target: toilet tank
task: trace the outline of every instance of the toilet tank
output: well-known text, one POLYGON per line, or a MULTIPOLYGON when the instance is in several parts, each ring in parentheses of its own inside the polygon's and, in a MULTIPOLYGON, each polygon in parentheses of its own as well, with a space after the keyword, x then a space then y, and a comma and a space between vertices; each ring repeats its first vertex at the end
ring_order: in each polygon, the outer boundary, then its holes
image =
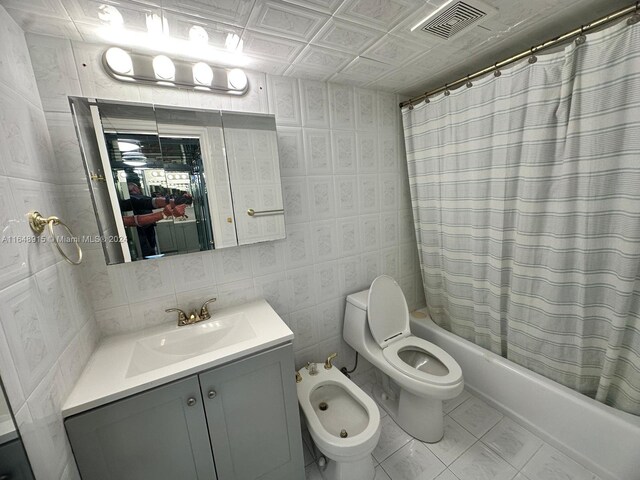
POLYGON ((343 337, 347 344, 360 353, 365 345, 365 337, 368 332, 367 312, 368 296, 368 289, 347 296, 343 332, 343 337))

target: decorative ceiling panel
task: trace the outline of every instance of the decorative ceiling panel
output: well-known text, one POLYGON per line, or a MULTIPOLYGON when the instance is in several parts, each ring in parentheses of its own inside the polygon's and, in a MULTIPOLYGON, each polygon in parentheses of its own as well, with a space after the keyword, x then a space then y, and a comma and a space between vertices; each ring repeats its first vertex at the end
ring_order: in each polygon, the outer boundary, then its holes
POLYGON ((67 13, 61 1, 62 0, 2 0, 1 5, 8 9, 23 10, 27 11, 34 15, 46 17, 51 17, 60 19, 64 19, 68 18, 67 13))
POLYGON ((245 26, 256 0, 161 0, 163 8, 182 13, 187 13, 199 16, 213 20, 241 26, 245 26))
POLYGON ((333 14, 338 7, 344 0, 283 0, 289 3, 319 11, 323 13, 329 14, 333 14))
POLYGON ((245 31, 242 37, 244 44, 244 51, 247 55, 281 62, 292 63, 305 46, 304 43, 278 37, 248 30, 245 31))
POLYGON ((368 58, 396 66, 400 66, 419 56, 427 51, 431 49, 427 42, 423 45, 411 42, 402 38, 387 34, 363 53, 364 57, 368 58))
POLYGON ((346 0, 337 11, 336 16, 367 26, 379 28, 387 32, 397 25, 401 21, 413 15, 415 10, 425 3, 417 0, 346 0))
POLYGON ((308 68, 312 68, 324 71, 340 71, 346 65, 351 62, 355 57, 351 54, 345 53, 312 45, 308 45, 295 61, 295 64, 308 68))
POLYGON ((311 43, 351 53, 358 54, 362 52, 369 46, 385 34, 381 31, 363 27, 352 23, 339 20, 332 18, 327 22, 319 33, 314 38, 311 43))
MULTIPOLYGON (((272 74, 335 82, 395 92, 407 96, 420 93, 454 81, 463 76, 630 4, 633 0, 482 0, 498 12, 494 16, 470 26, 448 40, 418 30, 411 33, 412 28, 445 4, 445 0, 1 0, 0 3, 25 31, 99 44, 126 44, 126 38, 134 38, 159 51, 152 37, 147 38, 147 21, 164 23, 170 37, 188 46, 189 32, 193 26, 202 27, 207 34, 209 46, 229 56, 235 53, 226 49, 227 38, 235 34, 243 39, 245 67, 272 74), (133 37, 119 36, 117 28, 111 36, 104 35, 105 20, 104 6, 117 9, 122 18, 124 28, 133 33, 133 37)), ((193 52, 187 52, 185 58, 193 58, 193 52)))
POLYGON ((310 41, 313 36, 329 18, 329 16, 321 13, 282 2, 270 1, 262 1, 257 3, 252 13, 247 26, 255 30, 301 41, 310 41))

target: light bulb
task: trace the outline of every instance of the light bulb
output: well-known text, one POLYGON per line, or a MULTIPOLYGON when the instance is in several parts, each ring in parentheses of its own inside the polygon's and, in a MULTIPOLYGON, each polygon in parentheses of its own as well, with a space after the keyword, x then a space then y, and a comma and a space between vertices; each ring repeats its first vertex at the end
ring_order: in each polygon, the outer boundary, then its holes
POLYGON ((207 44, 209 39, 208 38, 208 34, 204 28, 197 25, 193 25, 189 31, 189 41, 199 44, 207 44))
POLYGON ((244 90, 247 85, 248 80, 246 74, 240 69, 233 69, 228 72, 228 84, 230 88, 237 90, 244 90))
POLYGON ((128 152, 133 151, 140 150, 140 145, 131 141, 121 140, 117 140, 118 148, 121 152, 128 152))
POLYGON ((171 81, 175 80, 175 65, 171 59, 164 55, 157 55, 153 60, 153 68, 157 79, 167 81, 171 81))
POLYGON ((114 72, 121 75, 133 75, 133 64, 130 55, 122 49, 117 47, 112 47, 107 50, 105 56, 106 62, 110 69, 114 72))
POLYGON ((193 67, 193 78, 195 83, 199 85, 207 86, 211 86, 214 75, 212 68, 208 64, 201 62, 197 62, 193 67))

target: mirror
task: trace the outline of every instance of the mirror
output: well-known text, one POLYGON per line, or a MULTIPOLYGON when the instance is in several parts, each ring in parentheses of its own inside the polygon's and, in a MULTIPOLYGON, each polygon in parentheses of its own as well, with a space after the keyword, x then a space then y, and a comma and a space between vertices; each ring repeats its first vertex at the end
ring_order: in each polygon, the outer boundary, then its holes
POLYGON ((4 390, 4 386, 0 383, 1 390, 0 395, 0 479, 10 479, 33 480, 34 478, 29 461, 14 419, 4 390))
POLYGON ((254 243, 285 238, 283 201, 281 188, 275 119, 272 115, 236 113, 105 101, 73 97, 70 101, 107 263, 114 264, 254 243))

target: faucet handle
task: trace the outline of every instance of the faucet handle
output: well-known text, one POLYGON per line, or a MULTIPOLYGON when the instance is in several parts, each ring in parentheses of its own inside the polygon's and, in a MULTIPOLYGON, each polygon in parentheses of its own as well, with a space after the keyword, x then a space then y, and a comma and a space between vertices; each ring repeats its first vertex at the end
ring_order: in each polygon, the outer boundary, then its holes
POLYGON ((332 364, 332 360, 338 356, 338 354, 337 353, 333 353, 328 356, 324 365, 324 368, 327 369, 331 369, 333 365, 332 364))
POLYGON ((182 310, 178 308, 169 308, 171 309, 167 309, 164 311, 168 313, 171 312, 178 312, 178 326, 183 326, 188 324, 188 318, 186 313, 182 310))
POLYGON ((207 300, 202 306, 200 310, 200 316, 201 320, 207 320, 211 318, 211 316, 208 310, 208 304, 212 303, 216 301, 216 297, 211 299, 207 300))

